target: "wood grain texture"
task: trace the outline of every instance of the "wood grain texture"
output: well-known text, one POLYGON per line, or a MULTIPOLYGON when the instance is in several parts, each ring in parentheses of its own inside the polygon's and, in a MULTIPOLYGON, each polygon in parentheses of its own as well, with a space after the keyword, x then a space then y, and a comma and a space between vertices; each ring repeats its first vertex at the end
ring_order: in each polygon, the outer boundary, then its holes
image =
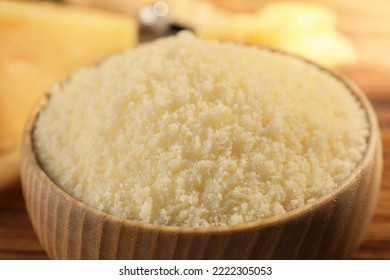
MULTIPOLYGON (((339 17, 339 27, 353 42, 357 49, 359 58, 356 64, 339 70, 360 86, 369 98, 379 119, 383 145, 384 167, 383 179, 374 216, 368 227, 362 243, 351 258, 358 259, 390 259, 390 81, 389 77, 390 69, 390 57, 388 53, 390 46, 390 20, 389 22, 390 0, 319 0, 334 9, 339 17)), ((18 181, 6 187, 0 189, 0 259, 44 259, 48 257, 37 239, 27 215, 18 181)), ((191 247, 191 254, 202 255, 207 239, 194 238, 193 242, 200 245, 198 249, 195 245, 191 247)), ((125 232, 118 227, 113 234, 123 240, 125 232)), ((125 255, 131 255, 121 247, 116 249, 116 254, 125 255)), ((175 254, 175 258, 181 258, 188 253, 183 251, 175 254)), ((101 246, 113 247, 109 241, 104 241, 101 246)), ((59 239, 68 232, 56 232, 59 239)), ((251 236, 248 242, 256 242, 255 237, 251 236)), ((269 246, 263 250, 271 250, 273 246, 269 246)), ((103 231, 107 231, 107 227, 103 227, 103 231)), ((54 209, 50 211, 59 211, 54 209)))
MULTIPOLYGON (((39 107, 28 123, 23 139, 21 150, 21 170, 22 188, 29 217, 40 242, 50 258, 61 259, 242 259, 335 259, 350 258, 362 239, 373 213, 382 174, 382 149, 378 124, 374 111, 365 96, 349 82, 344 82, 345 86, 355 95, 366 112, 370 130, 367 149, 362 160, 354 171, 337 189, 313 203, 289 212, 284 215, 270 218, 260 221, 231 226, 203 228, 173 227, 144 224, 117 218, 93 209, 76 200, 58 188, 46 175, 37 162, 32 145, 32 134, 35 122, 39 114, 39 107)), ((48 97, 42 106, 47 103, 48 97)))

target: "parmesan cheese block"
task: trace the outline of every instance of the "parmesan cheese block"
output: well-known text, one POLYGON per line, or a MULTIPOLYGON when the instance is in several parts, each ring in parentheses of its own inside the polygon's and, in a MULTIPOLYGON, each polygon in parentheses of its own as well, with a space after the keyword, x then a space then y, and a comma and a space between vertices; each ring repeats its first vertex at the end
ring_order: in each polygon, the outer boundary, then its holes
POLYGON ((19 145, 19 141, 26 117, 32 106, 41 95, 50 88, 52 84, 66 77, 70 72, 83 65, 99 60, 108 55, 125 49, 135 44, 137 37, 137 26, 134 18, 83 8, 72 8, 67 6, 40 2, 36 3, 19 1, 0 1, 0 154, 19 145))
POLYGON ((200 39, 185 31, 177 36, 159 40, 111 57, 99 65, 84 68, 73 74, 69 80, 52 88, 50 100, 39 116, 34 133, 34 147, 40 163, 51 179, 72 196, 97 209, 116 216, 146 223, 192 227, 229 225, 264 219, 276 215, 282 214, 312 202, 336 188, 354 169, 361 159, 367 145, 368 125, 365 114, 359 103, 344 84, 326 72, 297 58, 255 47, 200 39))

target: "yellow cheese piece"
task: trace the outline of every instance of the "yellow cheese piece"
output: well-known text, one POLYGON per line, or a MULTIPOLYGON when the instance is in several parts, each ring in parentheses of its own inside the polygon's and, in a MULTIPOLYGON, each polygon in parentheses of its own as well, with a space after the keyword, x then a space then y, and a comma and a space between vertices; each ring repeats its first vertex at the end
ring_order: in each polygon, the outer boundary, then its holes
POLYGON ((41 95, 55 82, 65 78, 70 72, 83 65, 97 61, 112 53, 120 51, 134 45, 137 40, 137 24, 134 18, 90 9, 42 2, 0 1, 0 153, 18 144, 26 117, 32 106, 41 95))
POLYGON ((356 54, 353 44, 342 34, 337 29, 337 16, 332 10, 318 3, 294 2, 283 1, 270 4, 264 7, 254 18, 257 18, 257 25, 252 17, 251 23, 252 29, 257 27, 258 32, 251 32, 254 36, 247 41, 259 43, 283 49, 290 52, 300 55, 323 65, 331 67, 354 62, 356 58, 356 54))
POLYGON ((192 26, 201 38, 215 38, 225 40, 230 40, 263 45, 288 51, 304 57, 326 66, 331 67, 352 63, 356 60, 356 52, 352 43, 341 33, 337 29, 337 15, 330 8, 318 3, 291 1, 283 1, 271 2, 255 12, 234 12, 222 9, 205 0, 191 1, 168 0, 172 7, 170 11, 174 19, 185 25, 192 26), (191 13, 191 17, 186 16, 191 13))

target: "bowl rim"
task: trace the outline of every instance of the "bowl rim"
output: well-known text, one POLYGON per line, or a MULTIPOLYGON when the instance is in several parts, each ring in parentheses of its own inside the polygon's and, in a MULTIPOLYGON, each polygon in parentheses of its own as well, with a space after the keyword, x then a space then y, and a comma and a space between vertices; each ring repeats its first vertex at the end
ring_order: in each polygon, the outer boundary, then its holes
MULTIPOLYGON (((270 227, 293 220, 305 215, 309 215, 318 209, 326 205, 333 199, 348 188, 357 176, 362 173, 363 169, 369 163, 376 151, 376 146, 379 140, 379 128, 378 121, 373 108, 365 94, 350 80, 346 77, 330 69, 320 65, 300 56, 284 51, 262 46, 255 46, 258 48, 289 57, 292 57, 310 65, 329 75, 334 79, 338 81, 352 94, 363 109, 366 117, 369 131, 366 150, 355 168, 348 177, 343 180, 338 186, 331 191, 320 197, 313 202, 309 203, 285 213, 258 220, 233 225, 192 227, 188 226, 175 226, 147 223, 118 217, 96 209, 70 195, 57 185, 45 172, 41 167, 33 150, 32 137, 36 122, 42 109, 46 106, 50 99, 51 93, 47 92, 36 104, 31 112, 25 127, 22 140, 21 157, 26 157, 39 177, 59 196, 77 207, 79 207, 93 215, 102 219, 127 225, 127 226, 140 228, 147 231, 156 231, 168 233, 195 234, 209 233, 219 234, 230 233, 270 227)), ((73 75, 71 74, 68 78, 56 84, 60 86, 67 81, 73 75)), ((24 183, 22 179, 22 187, 25 188, 24 183)), ((101 61, 94 65, 100 65, 101 61)), ((22 162, 27 160, 20 160, 23 166, 22 162)))

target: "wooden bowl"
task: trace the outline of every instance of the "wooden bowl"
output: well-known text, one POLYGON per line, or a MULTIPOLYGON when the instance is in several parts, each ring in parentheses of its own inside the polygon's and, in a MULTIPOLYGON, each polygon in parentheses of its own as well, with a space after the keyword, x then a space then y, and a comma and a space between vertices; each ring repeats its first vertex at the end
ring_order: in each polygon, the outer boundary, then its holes
POLYGON ((377 120, 372 108, 364 94, 349 82, 331 73, 337 79, 341 80, 364 108, 369 122, 369 135, 367 149, 361 161, 351 175, 333 191, 322 197, 315 202, 281 215, 258 221, 231 226, 203 228, 178 227, 144 224, 112 216, 94 209, 80 202, 63 191, 47 176, 38 163, 32 147, 32 133, 40 110, 50 98, 45 99, 42 105, 36 109, 29 120, 24 134, 21 152, 21 173, 23 192, 29 216, 35 231, 43 247, 51 258, 56 259, 334 259, 349 258, 360 242, 372 215, 381 179, 382 167, 382 150, 377 120))

